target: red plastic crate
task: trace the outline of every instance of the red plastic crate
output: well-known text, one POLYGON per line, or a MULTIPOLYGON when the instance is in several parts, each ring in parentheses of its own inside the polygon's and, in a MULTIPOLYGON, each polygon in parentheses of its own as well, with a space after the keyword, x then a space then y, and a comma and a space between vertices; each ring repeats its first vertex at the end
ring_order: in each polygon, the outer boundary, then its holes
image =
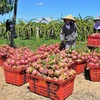
POLYGON ((80 62, 76 61, 76 65, 72 67, 74 68, 73 69, 77 72, 77 75, 82 73, 82 71, 83 73, 86 66, 86 62, 84 61, 80 62))
POLYGON ((91 81, 98 82, 100 82, 100 68, 90 68, 89 72, 90 70, 90 75, 91 81))
POLYGON ((100 46, 100 40, 96 38, 92 38, 88 37, 87 44, 88 46, 92 46, 96 47, 100 46))
POLYGON ((97 42, 97 46, 100 46, 100 39, 98 39, 97 42))
POLYGON ((21 70, 12 70, 11 68, 7 69, 9 68, 4 68, 4 72, 6 84, 7 83, 15 85, 20 86, 26 83, 27 82, 27 78, 28 76, 26 74, 26 70, 25 69, 21 70))
POLYGON ((5 60, 5 58, 4 57, 0 57, 0 66, 3 66, 3 64, 5 60))
POLYGON ((41 78, 34 76, 29 75, 29 79, 28 82, 29 80, 30 91, 40 95, 44 96, 48 98, 50 98, 54 100, 63 100, 72 94, 74 85, 74 82, 75 76, 74 76, 69 79, 62 82, 60 80, 59 82, 55 81, 47 80, 43 78, 41 78))

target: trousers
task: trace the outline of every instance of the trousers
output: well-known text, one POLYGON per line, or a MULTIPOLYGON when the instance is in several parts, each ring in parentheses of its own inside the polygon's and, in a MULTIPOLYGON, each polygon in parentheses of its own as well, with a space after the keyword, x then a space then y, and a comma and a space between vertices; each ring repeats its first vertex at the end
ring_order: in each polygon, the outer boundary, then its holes
POLYGON ((71 48, 75 49, 76 47, 76 40, 71 40, 73 41, 65 41, 65 49, 70 49, 71 48))

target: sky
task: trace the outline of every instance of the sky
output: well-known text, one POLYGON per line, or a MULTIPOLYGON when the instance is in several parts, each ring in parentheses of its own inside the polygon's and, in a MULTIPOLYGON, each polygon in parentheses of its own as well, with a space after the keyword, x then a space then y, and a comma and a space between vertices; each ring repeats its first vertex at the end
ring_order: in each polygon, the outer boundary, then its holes
MULTIPOLYGON (((28 20, 28 21, 32 19, 33 18, 39 19, 45 17, 45 18, 49 18, 52 17, 54 19, 59 19, 59 18, 67 16, 68 14, 72 14, 74 17, 78 17, 79 16, 78 14, 79 12, 83 19, 84 18, 87 16, 90 16, 95 17, 100 15, 100 0, 18 0, 17 17, 17 19, 21 19, 28 20)), ((13 15, 13 11, 8 14, 2 15, 4 16, 0 15, 0 21, 6 20, 7 19, 11 19, 13 15)))

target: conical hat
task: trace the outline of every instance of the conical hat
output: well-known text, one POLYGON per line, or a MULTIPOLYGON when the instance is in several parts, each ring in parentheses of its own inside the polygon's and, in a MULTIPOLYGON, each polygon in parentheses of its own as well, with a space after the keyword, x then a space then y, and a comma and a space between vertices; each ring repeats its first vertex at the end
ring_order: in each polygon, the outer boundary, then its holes
POLYGON ((67 16, 62 18, 62 20, 67 19, 69 19, 75 21, 75 20, 71 14, 70 14, 67 16))
POLYGON ((100 16, 96 17, 93 21, 95 21, 100 20, 100 16))

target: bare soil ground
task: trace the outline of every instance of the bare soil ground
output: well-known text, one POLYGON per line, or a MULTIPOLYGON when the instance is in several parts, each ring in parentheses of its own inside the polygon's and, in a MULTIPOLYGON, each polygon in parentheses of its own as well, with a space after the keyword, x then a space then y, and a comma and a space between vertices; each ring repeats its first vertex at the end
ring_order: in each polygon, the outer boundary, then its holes
MULTIPOLYGON (((27 83, 21 86, 17 86, 10 84, 9 84, 5 82, 4 73, 2 67, 0 67, 0 100, 51 100, 51 99, 41 96, 31 92, 30 91, 27 87, 30 85, 27 83)), ((76 76, 74 84, 74 88, 73 92, 70 96, 65 99, 66 100, 100 100, 100 82, 92 82, 89 80, 85 78, 84 73, 81 74, 76 76)))

